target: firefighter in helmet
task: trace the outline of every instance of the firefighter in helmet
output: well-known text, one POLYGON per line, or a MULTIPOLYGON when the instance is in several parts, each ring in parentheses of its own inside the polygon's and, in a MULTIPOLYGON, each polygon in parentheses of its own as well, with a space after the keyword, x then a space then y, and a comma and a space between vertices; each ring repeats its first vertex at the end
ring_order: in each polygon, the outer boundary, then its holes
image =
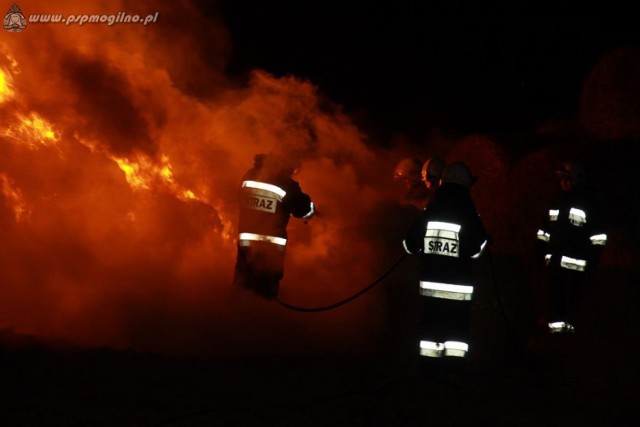
POLYGON ((537 232, 539 262, 545 266, 545 278, 548 303, 545 325, 550 333, 573 333, 583 320, 580 311, 580 304, 586 276, 598 262, 602 250, 606 244, 607 238, 600 209, 594 195, 587 186, 585 168, 579 162, 567 161, 556 172, 562 192, 549 206, 541 226, 537 232))
POLYGON ((259 154, 254 157, 253 167, 244 175, 240 189, 240 211, 238 228, 239 232, 234 279, 234 284, 251 290, 267 299, 274 299, 277 295, 280 281, 284 273, 284 264, 287 241, 287 226, 291 216, 298 218, 309 219, 315 214, 315 207, 309 196, 302 191, 298 183, 292 177, 297 171, 299 165, 289 157, 273 154, 259 154))
POLYGON ((421 179, 428 191, 428 199, 431 200, 434 198, 435 194, 440 186, 440 182, 446 165, 442 159, 436 156, 433 156, 426 161, 422 167, 421 174, 421 179))
MULTIPOLYGON (((400 222, 411 223, 424 209, 433 198, 439 186, 445 163, 439 158, 435 156, 430 158, 422 165, 418 159, 410 157, 400 161, 395 169, 394 178, 404 182, 405 194, 401 208, 392 215, 400 222)), ((395 348, 401 346, 409 348, 415 341, 417 323, 414 319, 420 316, 420 297, 416 295, 412 277, 407 277, 392 286, 386 287, 387 316, 390 332, 396 341, 395 348)), ((398 240, 404 238, 404 231, 396 229, 382 234, 390 237, 389 243, 395 246, 398 240)), ((418 260, 412 260, 417 266, 418 260)))
POLYGON ((396 166, 393 177, 397 182, 401 182, 404 192, 402 199, 403 202, 414 205, 420 209, 423 209, 429 193, 421 178, 422 163, 418 158, 408 157, 401 160, 396 166))
POLYGON ((488 238, 483 224, 470 197, 470 190, 475 180, 467 166, 461 162, 456 162, 446 167, 443 173, 441 186, 432 200, 410 230, 403 242, 404 249, 410 254, 417 254, 421 259, 419 278, 419 292, 423 299, 423 313, 418 346, 419 353, 429 368, 436 368, 441 374, 442 362, 445 358, 460 367, 465 365, 453 361, 464 361, 469 351, 471 304, 474 289, 473 282, 472 265, 475 259, 479 258, 487 244, 488 238))

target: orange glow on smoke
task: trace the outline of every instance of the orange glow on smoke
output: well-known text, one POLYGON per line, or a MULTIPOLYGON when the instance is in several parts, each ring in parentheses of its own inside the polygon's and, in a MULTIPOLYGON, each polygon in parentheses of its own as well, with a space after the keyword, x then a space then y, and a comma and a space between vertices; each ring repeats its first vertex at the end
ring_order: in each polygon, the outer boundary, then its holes
POLYGON ((6 175, 3 172, 0 176, 1 192, 13 211, 16 222, 20 222, 29 216, 29 209, 24 199, 21 191, 17 188, 14 185, 6 175))
MULTIPOLYGON (((321 216, 307 224, 292 219, 282 299, 308 306, 328 304, 359 291, 380 274, 393 259, 381 246, 376 219, 386 215, 384 183, 392 184, 386 170, 381 174, 379 157, 366 146, 365 137, 338 108, 319 98, 316 87, 293 76, 278 78, 257 69, 243 87, 223 75, 230 44, 222 22, 205 18, 188 2, 166 2, 128 12, 144 14, 159 11, 159 22, 153 25, 75 26, 32 24, 0 45, 0 179, 0 229, 4 230, 0 269, 0 326, 38 335, 63 337, 81 343, 177 351, 224 351, 235 346, 254 352, 256 340, 266 340, 265 347, 321 345, 325 336, 333 349, 339 341, 351 346, 383 320, 371 295, 345 308, 316 317, 291 312, 247 294, 235 295, 231 283, 236 251, 237 186, 256 153, 277 151, 300 157, 304 165, 296 178, 318 206, 321 216)), ((36 0, 22 6, 23 13, 109 13, 127 9, 129 3, 83 2, 81 10, 36 0)))

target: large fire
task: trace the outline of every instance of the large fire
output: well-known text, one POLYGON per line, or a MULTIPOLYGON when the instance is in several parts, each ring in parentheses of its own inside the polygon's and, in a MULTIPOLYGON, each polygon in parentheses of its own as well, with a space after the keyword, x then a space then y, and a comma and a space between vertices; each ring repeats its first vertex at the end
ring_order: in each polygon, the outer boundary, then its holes
MULTIPOLYGON (((375 299, 364 297, 346 308, 316 317, 290 312, 248 294, 236 294, 230 284, 235 256, 236 188, 255 153, 279 150, 303 157, 304 165, 297 179, 318 205, 322 216, 307 225, 293 220, 285 276, 281 286, 282 299, 310 306, 331 303, 356 292, 376 278, 395 255, 382 251, 376 225, 386 193, 382 191, 392 165, 380 161, 364 142, 364 136, 337 107, 327 107, 312 84, 293 77, 276 78, 264 71, 255 71, 247 85, 232 84, 222 72, 230 47, 222 22, 204 18, 187 2, 164 2, 152 10, 130 10, 142 14, 159 12, 159 22, 148 26, 28 24, 24 32, 3 34, 0 46, 0 224, 2 232, 0 255, 0 326, 31 334, 60 337, 84 344, 121 346, 172 351, 220 351, 235 346, 252 350, 256 342, 290 344, 292 349, 322 343, 322 336, 333 342, 355 343, 382 320, 375 299)), ((84 2, 80 11, 43 1, 21 5, 26 18, 31 13, 114 13, 128 8, 128 3, 84 2)))

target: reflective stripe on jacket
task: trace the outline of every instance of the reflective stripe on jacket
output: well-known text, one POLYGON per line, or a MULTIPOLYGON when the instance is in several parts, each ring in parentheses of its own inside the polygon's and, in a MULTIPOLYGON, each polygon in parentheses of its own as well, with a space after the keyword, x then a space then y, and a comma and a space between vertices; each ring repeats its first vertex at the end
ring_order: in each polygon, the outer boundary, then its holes
POLYGON ((291 216, 299 218, 308 218, 316 212, 309 196, 301 191, 299 184, 288 176, 272 173, 262 167, 254 167, 244 175, 240 188, 240 211, 238 229, 239 233, 238 246, 271 245, 278 249, 284 249, 287 242, 287 234, 286 229, 291 216))

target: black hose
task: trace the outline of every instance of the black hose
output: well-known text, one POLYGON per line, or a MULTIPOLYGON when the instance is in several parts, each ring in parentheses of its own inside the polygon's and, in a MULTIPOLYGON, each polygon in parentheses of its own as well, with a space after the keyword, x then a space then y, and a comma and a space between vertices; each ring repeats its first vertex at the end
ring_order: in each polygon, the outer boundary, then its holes
POLYGON ((385 272, 369 285, 355 294, 345 299, 333 304, 327 306, 312 308, 296 306, 285 302, 276 297, 276 301, 284 307, 293 311, 308 312, 318 312, 331 310, 350 302, 367 292, 378 284, 395 269, 406 256, 408 254, 404 253, 385 271, 385 272))

